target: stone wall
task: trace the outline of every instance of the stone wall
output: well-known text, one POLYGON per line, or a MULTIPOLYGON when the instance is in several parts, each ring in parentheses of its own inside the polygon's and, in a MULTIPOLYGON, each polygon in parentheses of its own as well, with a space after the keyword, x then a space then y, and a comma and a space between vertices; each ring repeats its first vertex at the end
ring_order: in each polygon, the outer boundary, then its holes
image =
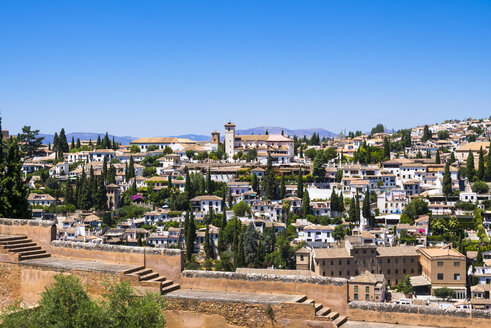
POLYGON ((0 234, 9 235, 25 235, 31 239, 44 249, 49 252, 51 247, 51 243, 56 237, 56 227, 54 221, 34 220, 28 220, 14 219, 0 218, 0 234))
POLYGON ((491 327, 491 312, 482 310, 456 309, 458 308, 442 309, 430 306, 404 305, 400 305, 389 303, 379 303, 355 301, 348 304, 348 316, 350 320, 361 321, 397 324, 415 325, 441 327, 491 327))
POLYGON ((299 295, 306 295, 309 299, 314 299, 316 303, 320 303, 343 315, 347 314, 347 280, 343 278, 337 278, 313 276, 280 275, 231 272, 197 271, 191 270, 187 270, 182 272, 181 283, 181 288, 186 289, 193 289, 219 291, 260 293, 269 293, 299 295))
POLYGON ((170 327, 239 327, 252 327, 256 328, 277 327, 308 327, 312 326, 321 327, 334 327, 333 322, 326 318, 316 318, 313 306, 306 304, 292 303, 270 304, 272 311, 268 314, 267 310, 268 304, 260 304, 237 302, 208 301, 189 299, 183 299, 169 298, 167 304, 167 325, 170 327), (210 317, 216 319, 216 321, 209 321, 210 317))
POLYGON ((167 279, 179 282, 184 265, 184 258, 181 250, 175 249, 140 247, 100 244, 60 241, 52 241, 51 254, 56 257, 82 260, 95 261, 106 263, 124 264, 125 265, 145 266, 166 277, 167 279))
POLYGON ((0 310, 5 308, 16 301, 20 300, 28 306, 32 306, 37 304, 41 296, 40 295, 46 288, 55 282, 54 276, 60 273, 76 275, 85 287, 89 295, 99 297, 105 292, 104 282, 115 282, 120 280, 119 274, 97 271, 62 270, 49 267, 21 264, 16 264, 0 263, 0 310))

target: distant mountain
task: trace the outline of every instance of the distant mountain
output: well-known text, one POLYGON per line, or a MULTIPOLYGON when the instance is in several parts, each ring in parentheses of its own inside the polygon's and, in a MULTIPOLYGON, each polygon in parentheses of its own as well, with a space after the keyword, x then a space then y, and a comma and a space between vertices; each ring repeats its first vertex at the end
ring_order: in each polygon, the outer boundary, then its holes
POLYGON ((290 129, 279 127, 257 127, 248 129, 240 130, 236 130, 236 134, 241 135, 249 135, 253 134, 257 135, 260 134, 264 134, 267 129, 269 134, 280 134, 283 130, 285 135, 303 137, 304 135, 308 137, 312 136, 313 133, 318 133, 321 138, 325 137, 328 138, 337 136, 337 133, 326 130, 322 128, 300 129, 290 129))
MULTIPOLYGON (((101 133, 79 132, 67 133, 67 140, 70 145, 72 136, 76 141, 78 137, 81 140, 92 140, 93 142, 97 141, 98 135, 102 139, 105 135, 105 133, 101 133)), ((125 136, 114 136, 114 140, 118 143, 125 145, 129 145, 131 141, 136 139, 135 137, 125 136)), ((54 135, 50 134, 39 134, 40 137, 44 137, 43 144, 53 143, 54 135)), ((110 141, 111 139, 112 141, 113 135, 109 134, 110 141)))

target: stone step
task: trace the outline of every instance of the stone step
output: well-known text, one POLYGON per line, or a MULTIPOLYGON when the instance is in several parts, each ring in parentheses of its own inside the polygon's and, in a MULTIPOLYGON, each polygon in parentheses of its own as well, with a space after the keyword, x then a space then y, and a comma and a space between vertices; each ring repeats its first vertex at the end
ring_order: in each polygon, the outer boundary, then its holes
POLYGON ((323 308, 323 304, 317 303, 315 304, 314 305, 315 312, 316 312, 322 309, 323 308))
POLYGON ((25 243, 28 242, 33 242, 31 241, 33 240, 24 238, 22 239, 17 239, 4 241, 0 241, 0 246, 12 245, 25 243))
POLYGON ((327 316, 331 311, 331 309, 329 308, 323 308, 318 311, 316 311, 315 315, 318 316, 327 316))
POLYGON ((339 313, 337 312, 332 312, 328 314, 328 316, 331 320, 335 321, 334 320, 339 317, 339 313))
POLYGON ((123 271, 123 274, 127 275, 135 272, 138 271, 145 269, 145 266, 139 266, 126 270, 123 271))
POLYGON ((304 302, 307 298, 307 297, 308 296, 304 295, 300 297, 299 298, 299 299, 295 302, 300 303, 304 302))
POLYGON ((146 269, 142 269, 138 271, 136 271, 130 274, 131 275, 142 276, 148 274, 152 272, 152 269, 144 268, 146 269))
POLYGON ((26 242, 28 243, 24 243, 12 245, 6 245, 5 244, 4 249, 9 250, 14 250, 20 248, 26 247, 37 246, 37 244, 33 242, 26 242))
POLYGON ((0 236, 0 245, 4 242, 6 242, 18 240, 27 239, 27 236, 23 235, 13 235, 11 236, 0 236))
POLYGON ((334 320, 334 324, 335 323, 337 327, 340 327, 347 322, 348 318, 345 316, 339 316, 338 318, 334 320))
POLYGON ((162 294, 165 294, 178 289, 180 288, 180 285, 178 284, 173 284, 167 287, 162 288, 161 291, 162 294))
POLYGON ((307 299, 303 302, 301 303, 308 304, 314 304, 315 300, 313 299, 307 299))
POLYGON ((18 248, 10 250, 8 251, 12 252, 19 253, 27 251, 41 250, 42 248, 39 246, 29 246, 31 247, 26 247, 18 248))
POLYGON ((157 277, 149 280, 147 281, 154 282, 163 282, 167 279, 166 278, 165 276, 159 276, 157 277))
POLYGON ((30 255, 41 254, 47 253, 45 252, 47 251, 39 249, 41 250, 36 250, 21 252, 18 254, 22 257, 30 255))
POLYGON ((43 258, 50 257, 51 255, 47 253, 45 253, 43 254, 32 255, 22 256, 21 255, 20 260, 28 260, 32 259, 43 258))
POLYGON ((145 275, 141 275, 140 277, 140 281, 146 281, 157 277, 160 275, 156 272, 152 272, 150 273, 145 275))
POLYGON ((161 287, 163 288, 169 286, 173 284, 173 281, 171 280, 166 280, 162 282, 161 287))

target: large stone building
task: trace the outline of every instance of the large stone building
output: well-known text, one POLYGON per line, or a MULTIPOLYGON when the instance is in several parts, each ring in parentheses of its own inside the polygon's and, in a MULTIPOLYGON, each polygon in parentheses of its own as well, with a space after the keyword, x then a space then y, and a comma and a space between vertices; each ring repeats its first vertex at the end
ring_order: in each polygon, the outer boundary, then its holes
POLYGON ((461 299, 466 298, 466 256, 448 246, 442 248, 434 247, 421 248, 417 251, 421 254, 420 260, 422 268, 422 276, 431 286, 431 294, 434 294, 434 290, 440 288, 450 288, 455 290, 457 298, 461 299))
POLYGON ((241 151, 245 154, 252 150, 256 150, 258 160, 263 161, 269 156, 271 156, 275 162, 288 162, 293 159, 294 153, 293 140, 282 135, 264 134, 266 135, 236 135, 236 125, 229 121, 225 126, 225 151, 229 160, 233 158, 234 155, 241 151))
POLYGON ((418 260, 419 256, 415 247, 408 246, 386 247, 378 247, 374 244, 365 244, 361 243, 361 236, 351 236, 346 238, 345 243, 345 247, 327 248, 317 248, 312 251, 311 261, 309 265, 306 265, 305 261, 310 258, 305 253, 305 249, 297 253, 297 263, 301 263, 298 269, 304 269, 309 268, 317 274, 321 276, 340 277, 348 279, 358 275, 366 270, 372 274, 384 274, 388 286, 393 286, 397 284, 408 275, 413 276, 420 274, 421 271, 418 260), (303 261, 299 258, 303 255, 303 261))

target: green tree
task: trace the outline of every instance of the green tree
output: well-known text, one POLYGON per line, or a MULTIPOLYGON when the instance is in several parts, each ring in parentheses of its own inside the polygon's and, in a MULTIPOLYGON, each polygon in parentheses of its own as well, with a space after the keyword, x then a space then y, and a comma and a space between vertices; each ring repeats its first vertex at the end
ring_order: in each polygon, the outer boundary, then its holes
POLYGON ((232 206, 232 208, 234 212, 234 215, 238 217, 251 216, 252 210, 251 212, 251 207, 244 201, 242 201, 232 206))
POLYGON ((355 222, 360 223, 360 205, 359 196, 357 192, 355 200, 355 222))
POLYGON ((333 234, 333 238, 336 240, 340 240, 345 237, 345 232, 342 226, 341 225, 337 225, 334 229, 333 234))
POLYGON ((306 218, 309 213, 310 215, 310 200, 308 190, 305 188, 303 195, 302 206, 302 212, 303 218, 306 218))
MULTIPOLYGON (((244 264, 247 265, 255 263, 258 255, 257 251, 259 239, 259 234, 256 229, 253 223, 251 221, 243 233, 243 244, 244 260, 244 264)), ((239 242, 240 245, 240 239, 239 242)))
POLYGON ((210 239, 209 230, 209 226, 207 225, 206 227, 204 241, 204 250, 206 258, 208 259, 212 257, 212 251, 210 239))
POLYGON ((447 200, 448 196, 452 193, 452 183, 450 171, 450 162, 447 161, 445 167, 445 169, 443 177, 443 183, 442 190, 447 200))
POLYGON ((396 290, 399 292, 406 294, 411 294, 413 290, 413 288, 411 284, 410 277, 409 275, 405 275, 407 276, 402 280, 399 283, 396 287, 396 290))
POLYGON ((42 141, 45 137, 38 137, 39 133, 39 130, 31 130, 31 126, 24 126, 22 129, 22 133, 19 133, 17 138, 26 157, 31 157, 37 154, 39 149, 42 145, 42 141))
POLYGON ((467 158, 466 169, 466 175, 469 181, 469 182, 473 182, 475 179, 476 173, 474 163, 474 157, 471 151, 469 149, 469 153, 467 158))
POLYGON ((366 219, 369 226, 373 228, 374 224, 371 213, 370 202, 370 193, 368 187, 365 193, 363 202, 362 207, 362 212, 365 219, 366 219))
POLYGON ((128 178, 130 179, 135 177, 134 161, 133 156, 130 156, 128 170, 128 178))
POLYGON ((283 173, 281 176, 280 191, 279 199, 284 199, 286 194, 286 187, 284 175, 283 173))
POLYGON ((106 188, 104 182, 104 180, 101 176, 98 180, 98 186, 97 191, 95 195, 95 206, 96 210, 100 211, 104 211, 107 210, 108 199, 107 196, 106 188))
POLYGON ((194 250, 194 246, 196 238, 196 228, 194 219, 194 215, 192 210, 191 203, 189 206, 189 210, 187 214, 188 216, 188 224, 187 231, 185 235, 186 249, 186 253, 187 261, 191 263, 192 254, 194 250))
MULTIPOLYGON (((27 199, 28 195, 28 189, 26 184, 23 179, 21 154, 20 149, 15 139, 11 139, 5 164, 1 163, 0 167, 2 170, 0 177, 0 193, 1 197, 0 202, 0 214, 2 217, 13 218, 26 219, 30 218, 29 204, 27 199)), ((0 153, 3 162, 3 145, 0 153)))
POLYGON ((64 153, 68 153, 69 151, 69 147, 67 139, 64 128, 62 128, 59 135, 59 150, 64 153))
POLYGON ((477 181, 472 184, 472 191, 477 193, 479 194, 483 194, 487 193, 489 188, 487 184, 487 183, 481 181, 477 181))
POLYGON ((226 211, 224 210, 222 215, 222 219, 218 236, 218 242, 217 247, 219 255, 227 249, 227 246, 225 238, 225 232, 227 225, 226 211))
POLYGON ((278 185, 273 167, 272 166, 272 160, 271 156, 268 156, 267 166, 265 172, 263 180, 264 190, 266 194, 266 197, 270 200, 274 200, 278 199, 278 185))
POLYGON ((424 127, 423 136, 422 140, 425 141, 431 140, 432 138, 432 133, 429 128, 428 125, 425 125, 424 127))
POLYGON ((244 243, 244 234, 242 233, 240 233, 239 238, 237 250, 236 250, 234 258, 234 264, 236 268, 244 267, 246 262, 245 263, 244 243))
POLYGON ((402 213, 406 215, 411 219, 412 223, 416 219, 417 219, 419 215, 423 215, 428 213, 428 204, 423 198, 419 197, 413 199, 408 203, 402 213))
POLYGON ((297 197, 302 199, 303 197, 303 174, 301 168, 300 170, 297 179, 297 197))
POLYGON ((479 153, 479 158, 477 174, 477 178, 481 181, 483 181, 485 176, 485 170, 484 159, 484 155, 483 150, 481 145, 479 153))
POLYGON ((441 151, 437 150, 435 158, 435 163, 437 164, 441 164, 440 153, 440 152, 441 151))
POLYGON ((140 153, 141 151, 140 147, 138 145, 134 144, 130 146, 130 153, 140 153))
POLYGON ((259 192, 259 182, 256 174, 254 172, 251 177, 251 186, 254 192, 259 192))
POLYGON ((487 156, 487 163, 485 171, 485 173, 484 177, 485 181, 490 182, 491 182, 491 143, 490 145, 487 156))
POLYGON ((390 142, 388 137, 384 137, 383 150, 384 148, 384 158, 388 160, 390 159, 390 153, 391 151, 390 146, 390 142))

